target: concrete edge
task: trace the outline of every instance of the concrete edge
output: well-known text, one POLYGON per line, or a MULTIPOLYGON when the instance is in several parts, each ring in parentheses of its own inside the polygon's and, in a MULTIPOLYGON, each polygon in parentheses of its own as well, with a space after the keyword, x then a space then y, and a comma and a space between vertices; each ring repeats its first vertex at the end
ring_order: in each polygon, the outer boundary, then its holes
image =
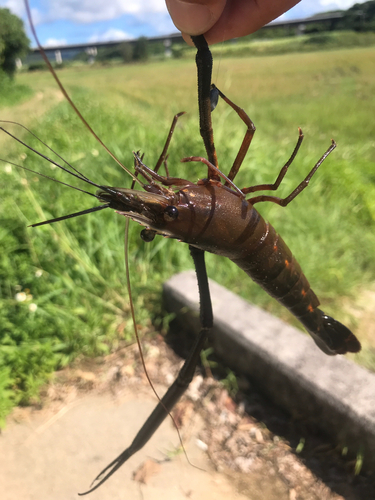
MULTIPOLYGON (((362 454, 363 466, 368 470, 375 470, 375 375, 342 356, 327 356, 317 348, 311 338, 300 331, 247 302, 210 279, 210 286, 214 315, 214 327, 211 340, 216 353, 226 365, 251 379, 271 400, 294 416, 302 417, 317 428, 328 434, 332 441, 348 449, 351 455, 362 454)), ((163 285, 164 304, 168 312, 175 313, 180 326, 196 335, 200 328, 198 312, 198 292, 195 271, 187 271, 175 275, 163 285)))

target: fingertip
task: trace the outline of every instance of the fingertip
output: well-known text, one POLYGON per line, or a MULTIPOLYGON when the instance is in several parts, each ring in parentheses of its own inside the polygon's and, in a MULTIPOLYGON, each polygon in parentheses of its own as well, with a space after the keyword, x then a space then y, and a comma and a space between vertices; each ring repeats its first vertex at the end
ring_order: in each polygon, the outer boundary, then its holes
POLYGON ((176 27, 183 33, 191 35, 197 35, 202 34, 209 30, 217 21, 220 17, 225 6, 226 0, 221 0, 213 2, 212 0, 166 0, 166 4, 169 12, 176 27))

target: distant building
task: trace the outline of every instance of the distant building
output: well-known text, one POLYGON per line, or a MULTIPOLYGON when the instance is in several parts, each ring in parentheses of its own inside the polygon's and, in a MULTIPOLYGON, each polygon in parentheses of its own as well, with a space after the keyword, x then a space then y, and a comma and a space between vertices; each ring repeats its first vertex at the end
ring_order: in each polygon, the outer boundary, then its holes
MULTIPOLYGON (((99 42, 83 44, 69 45, 62 45, 47 47, 44 50, 50 60, 54 60, 59 64, 57 57, 58 52, 61 59, 61 61, 74 59, 80 53, 84 52, 90 56, 89 61, 94 59, 97 54, 98 49, 115 47, 124 43, 135 46, 137 39, 125 40, 119 40, 108 42, 99 42)), ((171 44, 182 43, 183 39, 180 32, 167 35, 147 38, 148 43, 163 43, 166 50, 170 52, 171 44)), ((42 57, 38 48, 33 48, 30 52, 24 59, 24 64, 29 64, 43 61, 42 57)))
POLYGON ((279 21, 274 21, 268 24, 260 29, 265 30, 275 28, 295 28, 296 34, 303 33, 307 25, 315 24, 319 25, 327 31, 330 31, 334 29, 338 23, 344 16, 344 11, 338 11, 334 12, 317 14, 308 18, 291 20, 279 21))

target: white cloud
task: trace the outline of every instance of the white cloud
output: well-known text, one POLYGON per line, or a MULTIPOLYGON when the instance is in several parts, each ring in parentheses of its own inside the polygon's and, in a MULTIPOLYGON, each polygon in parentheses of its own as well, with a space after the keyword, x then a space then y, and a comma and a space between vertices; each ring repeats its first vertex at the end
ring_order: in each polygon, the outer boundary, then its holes
POLYGON ((334 8, 336 8, 340 10, 345 10, 352 6, 356 3, 362 3, 368 0, 354 0, 356 1, 350 0, 319 0, 320 5, 325 8, 329 7, 330 11, 334 8))
POLYGON ((1 7, 8 8, 11 12, 20 17, 22 17, 25 11, 24 4, 22 0, 6 0, 5 2, 1 1, 0 4, 1 7))
MULTIPOLYGON (((86 24, 115 19, 123 15, 130 15, 140 20, 152 23, 153 16, 158 15, 168 16, 165 0, 51 0, 40 0, 38 8, 32 6, 33 18, 36 25, 42 22, 51 22, 59 20, 65 20, 80 24, 86 24)), ((295 8, 309 15, 321 11, 339 9, 346 9, 357 3, 362 3, 367 0, 302 0, 295 8)), ((23 0, 0 0, 0 6, 8 8, 17 15, 24 18, 24 4, 23 0)))
POLYGON ((328 11, 333 10, 346 10, 352 6, 356 3, 362 3, 368 0, 303 0, 295 7, 299 6, 306 12, 310 11, 310 15, 313 13, 328 11))
POLYGON ((94 34, 89 38, 88 42, 91 43, 99 42, 104 41, 127 40, 133 38, 132 36, 127 33, 123 31, 118 29, 111 28, 109 29, 103 33, 98 34, 94 34))
POLYGON ((151 16, 157 13, 167 13, 167 11, 164 0, 109 0, 105 2, 101 0, 50 0, 45 3, 46 12, 44 15, 44 21, 53 21, 63 19, 78 23, 86 24, 94 22, 107 21, 127 14, 137 17, 146 16, 151 16))
POLYGON ((58 47, 63 46, 68 44, 67 40, 65 39, 61 39, 49 38, 43 43, 43 47, 45 48, 52 47, 58 47))
MULTIPOLYGON (((154 16, 161 17, 170 17, 165 4, 165 0, 59 0, 40 0, 38 4, 31 1, 31 7, 34 25, 53 22, 63 20, 72 22, 76 24, 88 24, 96 22, 109 21, 125 15, 131 16, 137 20, 143 22, 148 22, 154 26, 154 16)), ((8 8, 15 14, 24 19, 26 18, 24 4, 24 0, 0 0, 0 7, 4 7, 8 8)))
POLYGON ((169 34, 178 31, 170 17, 169 15, 157 14, 156 15, 151 17, 153 18, 148 20, 148 21, 153 27, 156 33, 161 35, 165 34, 169 34))
POLYGON ((301 19, 312 16, 312 15, 329 11, 341 10, 345 10, 352 6, 356 3, 362 3, 368 0, 303 0, 298 3, 289 11, 288 11, 280 17, 280 20, 293 19, 301 19))
MULTIPOLYGON (((0 0, 0 8, 7 8, 14 14, 19 17, 23 20, 25 25, 28 26, 28 24, 24 2, 24 0, 0 0)), ((36 26, 43 21, 43 17, 38 9, 30 6, 34 26, 36 26)))

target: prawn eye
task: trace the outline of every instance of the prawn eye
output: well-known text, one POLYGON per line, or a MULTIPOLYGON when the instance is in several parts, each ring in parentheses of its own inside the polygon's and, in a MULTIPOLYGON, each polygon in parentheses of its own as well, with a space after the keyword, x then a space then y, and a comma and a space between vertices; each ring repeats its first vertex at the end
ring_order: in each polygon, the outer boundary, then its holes
POLYGON ((170 221, 176 220, 178 216, 179 215, 178 210, 175 206, 167 206, 164 212, 164 219, 169 222, 170 221))
POLYGON ((154 230, 148 229, 143 229, 140 234, 142 240, 146 242, 152 242, 155 237, 156 233, 154 230))

